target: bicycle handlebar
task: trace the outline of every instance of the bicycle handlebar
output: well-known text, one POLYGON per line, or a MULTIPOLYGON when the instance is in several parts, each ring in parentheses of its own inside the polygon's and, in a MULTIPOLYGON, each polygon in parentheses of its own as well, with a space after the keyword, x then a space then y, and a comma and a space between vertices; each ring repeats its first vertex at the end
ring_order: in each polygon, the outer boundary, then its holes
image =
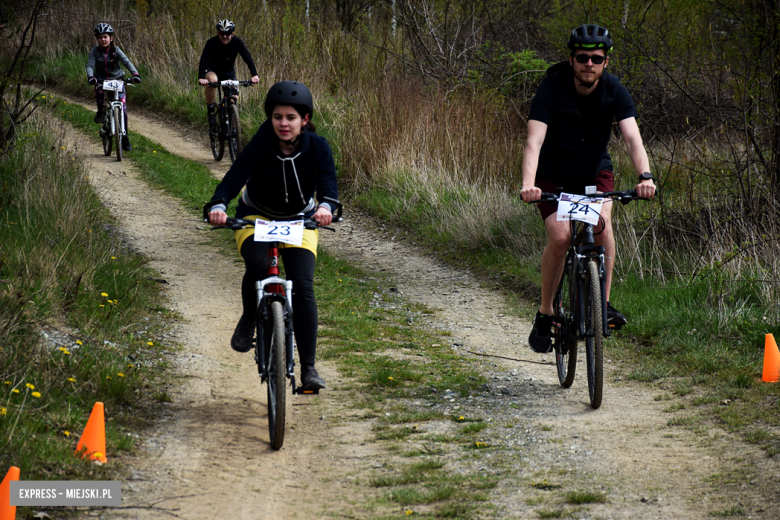
POLYGON ((250 80, 224 80, 221 82, 208 82, 207 86, 214 88, 216 88, 221 85, 225 87, 238 86, 248 87, 253 86, 250 80))
MULTIPOLYGON (((649 201, 650 199, 643 197, 639 197, 636 190, 629 190, 625 191, 615 191, 599 193, 592 195, 593 198, 611 198, 619 201, 623 204, 627 204, 634 200, 642 200, 649 201)), ((553 202, 558 202, 559 198, 558 194, 543 192, 540 199, 532 201, 530 203, 553 202)), ((656 190, 656 195, 658 191, 656 190)))
MULTIPOLYGON (((243 219, 228 217, 225 226, 214 226, 210 230, 221 229, 227 229, 236 230, 248 227, 254 227, 255 222, 243 219)), ((333 213, 333 222, 342 222, 343 207, 341 202, 330 197, 323 197, 322 201, 336 207, 333 213)), ((209 223, 209 213, 212 207, 221 204, 227 206, 227 201, 221 199, 216 201, 212 201, 205 204, 203 208, 203 221, 209 223)), ((316 220, 309 218, 304 220, 304 229, 324 229, 336 232, 335 229, 324 226, 320 226, 316 220)))

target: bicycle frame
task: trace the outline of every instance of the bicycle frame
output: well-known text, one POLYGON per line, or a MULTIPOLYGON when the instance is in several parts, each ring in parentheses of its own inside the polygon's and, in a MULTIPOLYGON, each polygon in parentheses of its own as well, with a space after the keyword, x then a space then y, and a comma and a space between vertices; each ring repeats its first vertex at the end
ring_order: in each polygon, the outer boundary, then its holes
POLYGON ((123 136, 126 135, 125 121, 124 120, 125 104, 121 96, 124 91, 126 96, 126 91, 111 90, 113 91, 107 91, 112 93, 112 99, 110 103, 110 107, 107 111, 106 118, 107 128, 110 130, 112 137, 118 134, 123 136), (119 122, 114 121, 113 112, 116 107, 120 108, 120 110, 123 116, 119 122))
MULTIPOLYGON (((277 301, 281 302, 284 310, 286 363, 286 377, 292 379, 294 389, 294 338, 292 322, 293 313, 291 299, 286 296, 291 295, 293 282, 280 277, 278 267, 278 243, 271 243, 268 250, 269 261, 268 276, 264 279, 256 282, 257 304, 258 341, 266 341, 265 323, 269 321, 270 303, 277 301)), ((256 360, 261 381, 266 382, 268 377, 268 361, 266 357, 264 347, 256 350, 260 359, 256 360)))
POLYGON ((606 280, 604 262, 604 247, 595 243, 593 231, 593 225, 573 220, 569 222, 572 238, 570 253, 577 262, 576 272, 577 288, 577 312, 575 316, 575 325, 580 339, 584 339, 586 335, 585 325, 586 319, 585 298, 582 297, 586 290, 585 284, 586 280, 585 273, 587 262, 595 259, 598 263, 599 277, 602 300, 602 325, 605 337, 612 335, 607 323, 606 302, 606 280))

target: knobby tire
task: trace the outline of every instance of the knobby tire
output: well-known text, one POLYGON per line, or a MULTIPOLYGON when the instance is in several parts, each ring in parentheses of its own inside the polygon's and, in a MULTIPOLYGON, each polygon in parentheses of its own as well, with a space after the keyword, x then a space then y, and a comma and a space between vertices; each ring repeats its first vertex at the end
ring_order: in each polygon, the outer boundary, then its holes
POLYGON ((217 111, 218 124, 214 127, 210 126, 209 133, 212 154, 216 161, 220 161, 223 157, 224 153, 225 141, 221 137, 221 126, 219 122, 221 119, 221 108, 217 111))
POLYGON ((101 133, 104 155, 106 156, 110 156, 112 152, 113 137, 110 133, 110 126, 104 122, 101 127, 101 133))
POLYGON ((286 398, 285 375, 286 368, 285 353, 285 327, 282 303, 277 301, 271 303, 271 328, 270 339, 267 344, 268 352, 268 386, 267 384, 269 427, 271 447, 276 450, 281 449, 284 441, 286 410, 286 398))
POLYGON ((113 113, 115 132, 115 141, 117 161, 122 161, 122 157, 123 153, 122 146, 121 117, 123 116, 122 111, 118 106, 113 109, 113 113))
POLYGON ((577 336, 573 317, 576 311, 577 294, 575 270, 577 261, 568 255, 561 280, 553 302, 554 310, 554 348, 556 359, 556 364, 559 381, 563 387, 568 388, 573 384, 576 370, 577 356, 577 336))
POLYGON ((601 406, 602 401, 603 381, 603 313, 601 293, 601 286, 599 276, 598 261, 591 260, 587 262, 588 290, 588 298, 586 308, 586 352, 589 394, 592 408, 597 409, 601 406))
POLYGON ((235 104, 229 105, 229 131, 228 146, 231 162, 235 162, 238 154, 241 150, 241 132, 238 108, 235 104))

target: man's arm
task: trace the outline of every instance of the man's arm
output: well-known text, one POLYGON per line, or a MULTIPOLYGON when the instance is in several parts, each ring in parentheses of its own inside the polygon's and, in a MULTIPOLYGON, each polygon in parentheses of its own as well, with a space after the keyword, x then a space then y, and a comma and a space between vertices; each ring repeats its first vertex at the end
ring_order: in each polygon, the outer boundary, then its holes
POLYGON ((244 61, 249 69, 253 77, 258 77, 258 73, 254 62, 250 53, 245 45, 241 39, 234 37, 234 41, 236 41, 238 51, 244 61))
MULTIPOLYGON (((630 117, 620 121, 619 126, 625 142, 630 157, 638 176, 645 172, 650 172, 649 160, 643 144, 640 132, 635 117, 630 117)), ((655 195, 655 185, 652 179, 642 181, 635 187, 640 197, 651 198, 655 195)))
POLYGON ((545 139, 548 125, 540 121, 531 119, 528 123, 527 134, 527 140, 524 152, 522 164, 522 180, 521 197, 523 201, 528 202, 539 199, 541 195, 541 190, 535 186, 535 180, 539 159, 541 149, 545 139))

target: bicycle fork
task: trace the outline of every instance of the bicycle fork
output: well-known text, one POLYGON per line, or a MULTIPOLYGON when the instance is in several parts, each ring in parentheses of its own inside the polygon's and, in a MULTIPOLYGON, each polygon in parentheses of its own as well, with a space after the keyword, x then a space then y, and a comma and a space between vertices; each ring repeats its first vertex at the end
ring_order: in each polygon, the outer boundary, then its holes
MULTIPOLYGON (((271 302, 280 301, 283 307, 285 330, 286 377, 293 377, 294 371, 294 358, 292 316, 292 307, 289 299, 286 295, 292 295, 292 281, 275 276, 271 276, 265 279, 256 282, 257 299, 258 303, 257 314, 257 344, 266 346, 267 336, 266 325, 274 326, 271 320, 271 302)), ((264 383, 268 376, 268 360, 266 354, 267 348, 256 348, 256 360, 259 374, 264 383)))
POLYGON ((584 245, 576 247, 576 252, 574 260, 578 263, 577 272, 577 294, 581 296, 577 299, 577 308, 576 312, 578 325, 579 337, 583 338, 587 335, 586 327, 587 319, 586 298, 582 296, 587 295, 589 288, 585 285, 589 282, 586 275, 587 271, 587 263, 591 260, 598 260, 598 272, 601 296, 601 305, 602 327, 605 337, 611 334, 607 322, 606 281, 604 257, 604 246, 584 245))

